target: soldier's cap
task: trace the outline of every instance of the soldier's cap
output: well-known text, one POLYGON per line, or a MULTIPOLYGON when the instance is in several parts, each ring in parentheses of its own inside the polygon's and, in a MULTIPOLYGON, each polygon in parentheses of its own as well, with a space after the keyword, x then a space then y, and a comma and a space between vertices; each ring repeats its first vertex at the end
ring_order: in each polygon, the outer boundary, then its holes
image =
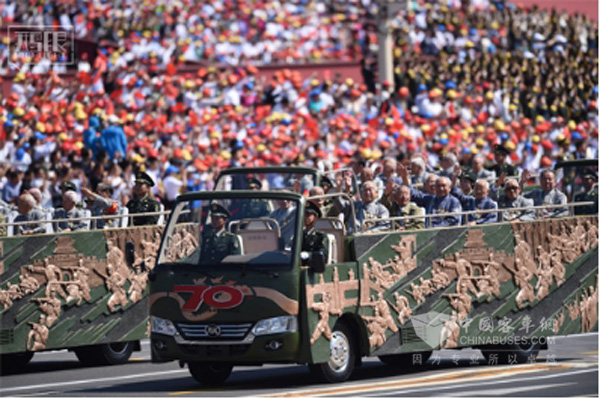
POLYGON ((69 181, 64 181, 61 185, 60 187, 61 191, 65 192, 68 191, 77 191, 76 185, 73 182, 69 181))
POLYGON ((212 204, 211 209, 211 213, 213 217, 218 217, 229 218, 231 215, 229 211, 227 209, 220 205, 215 203, 216 204, 212 204))
POLYGON ((332 181, 329 177, 325 176, 322 176, 320 183, 321 187, 328 186, 331 188, 335 187, 332 181))
POLYGON ((154 183, 152 179, 149 175, 144 172, 138 172, 136 175, 135 183, 140 183, 148 185, 149 187, 153 187, 154 183))
POLYGON ((97 189, 100 192, 106 191, 108 190, 112 192, 113 190, 111 184, 107 183, 99 183, 97 189))
POLYGON ((258 189, 262 188, 262 184, 259 179, 258 179, 254 177, 250 177, 248 178, 247 179, 247 184, 249 188, 258 188, 258 189))
POLYGON ((460 179, 465 179, 469 180, 474 183, 476 182, 476 175, 470 171, 467 171, 463 170, 459 176, 460 179))
POLYGON ((503 145, 497 144, 494 148, 494 153, 501 153, 505 155, 509 155, 510 153, 510 151, 505 147, 503 145))
POLYGON ((585 170, 584 175, 583 177, 586 179, 590 179, 597 180, 598 176, 597 173, 590 169, 586 169, 588 170, 585 170))
POLYGON ((312 202, 307 202, 306 208, 305 209, 305 213, 311 213, 315 215, 319 218, 323 217, 322 216, 322 212, 318 205, 312 202))

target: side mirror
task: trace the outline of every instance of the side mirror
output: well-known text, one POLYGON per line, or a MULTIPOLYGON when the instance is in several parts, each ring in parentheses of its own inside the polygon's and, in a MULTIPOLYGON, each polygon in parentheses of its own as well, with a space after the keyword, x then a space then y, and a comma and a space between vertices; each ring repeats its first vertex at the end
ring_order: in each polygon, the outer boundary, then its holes
POLYGON ((133 242, 129 241, 127 241, 125 245, 125 253, 126 261, 129 267, 132 267, 135 260, 135 246, 133 242))
POLYGON ((316 252, 312 252, 312 255, 308 262, 308 264, 312 271, 316 273, 322 273, 325 271, 325 267, 326 261, 324 253, 320 251, 314 251, 316 252))

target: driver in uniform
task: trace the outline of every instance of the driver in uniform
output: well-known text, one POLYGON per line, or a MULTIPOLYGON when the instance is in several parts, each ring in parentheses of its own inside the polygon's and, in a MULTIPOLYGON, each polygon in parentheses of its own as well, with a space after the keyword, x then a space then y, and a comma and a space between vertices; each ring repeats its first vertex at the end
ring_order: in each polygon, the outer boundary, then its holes
POLYGON ((226 224, 231 215, 228 210, 218 204, 212 204, 211 209, 211 222, 212 228, 206 229, 202 234, 202 244, 201 249, 200 264, 219 264, 223 259, 229 255, 237 255, 241 254, 241 243, 238 236, 225 230, 226 224))
POLYGON ((304 226, 301 257, 304 262, 310 259, 312 253, 319 251, 323 253, 326 260, 328 257, 328 247, 329 241, 327 235, 324 233, 315 229, 316 220, 322 217, 322 213, 318 205, 312 202, 307 202, 304 217, 304 226))

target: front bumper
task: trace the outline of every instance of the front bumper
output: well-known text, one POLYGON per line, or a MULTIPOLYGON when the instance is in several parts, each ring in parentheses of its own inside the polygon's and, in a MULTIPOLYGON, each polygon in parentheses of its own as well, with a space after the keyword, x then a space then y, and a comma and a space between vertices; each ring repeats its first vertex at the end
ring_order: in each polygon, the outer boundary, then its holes
POLYGON ((172 336, 152 332, 151 339, 152 362, 161 362, 177 360, 187 362, 222 362, 240 364, 288 363, 297 361, 300 342, 299 332, 291 332, 259 336, 249 333, 242 340, 216 340, 212 339, 196 340, 185 339, 178 333, 172 336))

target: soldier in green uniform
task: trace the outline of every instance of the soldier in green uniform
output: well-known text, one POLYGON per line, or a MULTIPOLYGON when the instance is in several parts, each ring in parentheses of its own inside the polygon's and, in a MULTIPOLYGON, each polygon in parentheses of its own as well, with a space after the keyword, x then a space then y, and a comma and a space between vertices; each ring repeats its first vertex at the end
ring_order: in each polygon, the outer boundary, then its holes
MULTIPOLYGON (((241 201, 240 209, 239 213, 236 215, 236 219, 253 218, 257 218, 261 217, 266 216, 270 213, 269 208, 269 202, 264 199, 249 199, 241 201)), ((247 187, 251 190, 261 190, 262 186, 261 182, 257 178, 251 177, 246 180, 247 187)))
MULTIPOLYGON (((150 197, 150 188, 154 186, 154 182, 150 176, 143 172, 138 172, 133 189, 133 197, 127 204, 129 214, 135 214, 160 211, 160 204, 155 200, 150 197)), ((152 225, 158 223, 159 215, 154 216, 133 217, 133 226, 152 225)))
POLYGON ((507 148, 499 144, 494 147, 494 153, 496 164, 487 169, 496 172, 496 177, 500 177, 503 173, 507 176, 518 176, 518 170, 514 165, 507 163, 507 159, 510 154, 510 152, 507 148))
POLYGON ((327 260, 328 255, 328 246, 329 242, 326 234, 315 229, 314 227, 317 220, 322 217, 322 213, 318 205, 312 202, 307 202, 304 217, 304 226, 301 258, 304 262, 311 258, 311 253, 321 251, 327 260))
POLYGON ((580 206, 575 208, 575 214, 581 215, 590 214, 598 214, 598 190, 595 184, 597 180, 597 174, 592 170, 586 170, 583 177, 582 183, 585 191, 576 195, 573 202, 594 202, 594 205, 580 206))
POLYGON ((241 254, 241 244, 238 236, 229 232, 225 229, 227 221, 231 216, 227 209, 216 203, 211 205, 211 222, 212 228, 206 229, 202 234, 202 240, 200 260, 200 264, 219 264, 223 259, 229 255, 237 255, 241 254))

